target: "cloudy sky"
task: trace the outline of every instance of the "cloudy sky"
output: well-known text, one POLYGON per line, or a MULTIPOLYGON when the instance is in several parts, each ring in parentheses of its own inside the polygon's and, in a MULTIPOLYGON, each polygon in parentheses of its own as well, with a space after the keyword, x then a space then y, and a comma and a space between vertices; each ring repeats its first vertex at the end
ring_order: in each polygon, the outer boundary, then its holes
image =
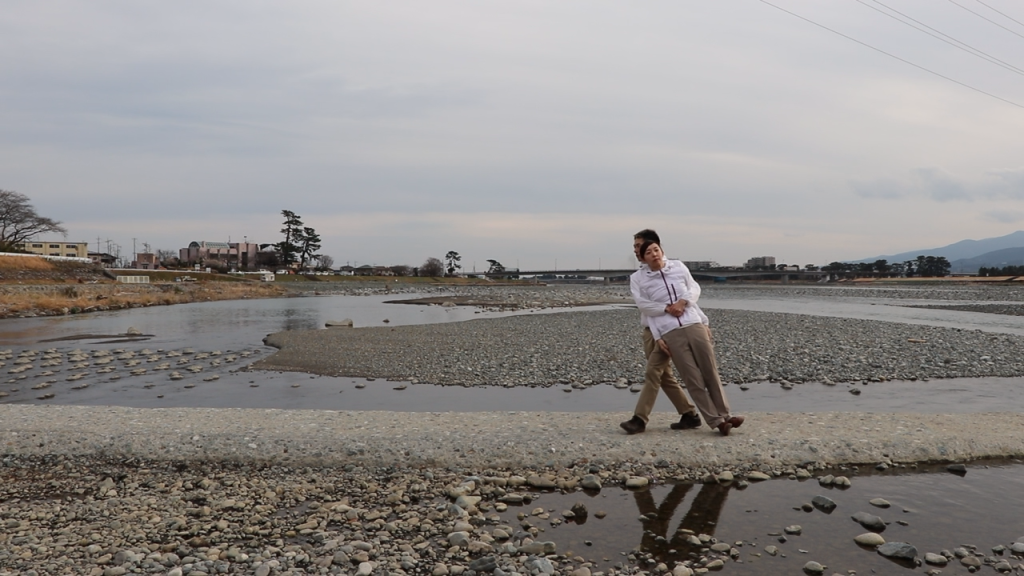
POLYGON ((296 212, 323 236, 323 251, 340 264, 411 264, 456 249, 468 269, 484 269, 489 258, 524 269, 629 266, 631 234, 644 226, 657 228, 671 257, 736 264, 756 255, 775 255, 780 262, 821 264, 1008 234, 1024 227, 1024 5, 1010 0, 771 0, 676 1, 302 1, 6 1, 0 16, 0 188, 25 193, 42 214, 63 221, 75 241, 114 240, 130 253, 133 241, 172 250, 196 240, 278 242, 282 208, 296 212), (899 22, 890 8, 919 21, 948 44, 899 22), (994 63, 970 54, 963 45, 987 55, 994 63))

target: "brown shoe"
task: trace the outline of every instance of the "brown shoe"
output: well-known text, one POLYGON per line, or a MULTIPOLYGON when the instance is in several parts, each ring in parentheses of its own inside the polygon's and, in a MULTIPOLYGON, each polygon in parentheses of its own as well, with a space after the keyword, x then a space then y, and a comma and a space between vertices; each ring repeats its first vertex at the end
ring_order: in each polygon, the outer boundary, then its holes
POLYGON ((733 426, 730 422, 726 421, 719 424, 717 428, 722 436, 728 436, 733 426))
POLYGON ((646 423, 640 418, 634 415, 630 420, 620 423, 620 427, 630 435, 644 432, 646 428, 646 423))
POLYGON ((726 421, 731 424, 733 428, 738 428, 742 425, 745 420, 744 416, 732 416, 726 421))

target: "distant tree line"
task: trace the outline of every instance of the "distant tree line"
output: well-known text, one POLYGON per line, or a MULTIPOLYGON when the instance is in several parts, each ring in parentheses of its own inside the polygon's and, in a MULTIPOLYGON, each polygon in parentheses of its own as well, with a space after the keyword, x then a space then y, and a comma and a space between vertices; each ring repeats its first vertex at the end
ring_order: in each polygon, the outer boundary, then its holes
POLYGON ((886 277, 942 277, 949 276, 951 271, 951 265, 947 258, 942 256, 926 256, 920 255, 916 259, 897 263, 890 263, 883 258, 870 263, 864 262, 858 263, 833 262, 820 268, 821 270, 836 275, 886 277))
POLYGON ((978 271, 978 276, 1020 276, 1024 275, 1024 266, 1012 266, 998 267, 980 267, 978 271))

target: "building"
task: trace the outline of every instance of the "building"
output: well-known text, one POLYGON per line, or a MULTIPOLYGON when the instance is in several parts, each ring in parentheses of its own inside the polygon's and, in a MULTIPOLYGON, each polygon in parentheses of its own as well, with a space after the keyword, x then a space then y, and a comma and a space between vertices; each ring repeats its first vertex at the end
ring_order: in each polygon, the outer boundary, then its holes
POLYGON ((116 265, 117 258, 111 254, 95 252, 89 252, 88 257, 92 260, 94 264, 107 268, 112 268, 116 265))
POLYGON ((719 263, 714 261, 683 261, 684 265, 691 270, 705 270, 712 269, 720 267, 719 263))
POLYGON ((774 269, 776 266, 776 258, 773 256, 763 256, 759 257, 755 257, 751 258, 745 263, 744 268, 753 269, 760 269, 769 268, 774 269))
POLYGON ((132 264, 132 268, 146 270, 155 270, 161 267, 157 255, 153 253, 137 253, 135 261, 132 264))
POLYGON ((82 258, 88 258, 88 244, 84 242, 30 241, 15 244, 16 249, 23 250, 28 253, 46 256, 52 256, 82 258))
POLYGON ((248 242, 236 243, 201 241, 192 241, 187 248, 179 249, 179 259, 182 264, 207 266, 218 264, 240 270, 254 270, 258 269, 257 255, 259 248, 258 244, 248 242))

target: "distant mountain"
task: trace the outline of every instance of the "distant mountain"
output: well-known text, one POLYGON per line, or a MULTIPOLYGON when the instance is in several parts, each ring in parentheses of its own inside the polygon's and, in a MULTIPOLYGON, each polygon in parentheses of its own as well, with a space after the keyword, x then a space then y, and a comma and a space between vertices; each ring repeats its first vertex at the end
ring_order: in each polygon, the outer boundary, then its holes
POLYGON ((980 267, 991 267, 1024 266, 1024 247, 1018 247, 1016 248, 1008 248, 987 253, 971 258, 956 260, 951 262, 951 271, 955 273, 976 273, 980 267))
POLYGON ((980 240, 963 240, 947 246, 938 248, 916 250, 892 255, 882 255, 864 259, 855 262, 873 262, 877 260, 884 259, 891 263, 917 259, 915 258, 920 255, 929 256, 944 256, 952 263, 957 260, 971 259, 994 252, 1010 248, 1017 248, 1024 247, 1024 231, 1017 231, 1005 236, 980 240))

